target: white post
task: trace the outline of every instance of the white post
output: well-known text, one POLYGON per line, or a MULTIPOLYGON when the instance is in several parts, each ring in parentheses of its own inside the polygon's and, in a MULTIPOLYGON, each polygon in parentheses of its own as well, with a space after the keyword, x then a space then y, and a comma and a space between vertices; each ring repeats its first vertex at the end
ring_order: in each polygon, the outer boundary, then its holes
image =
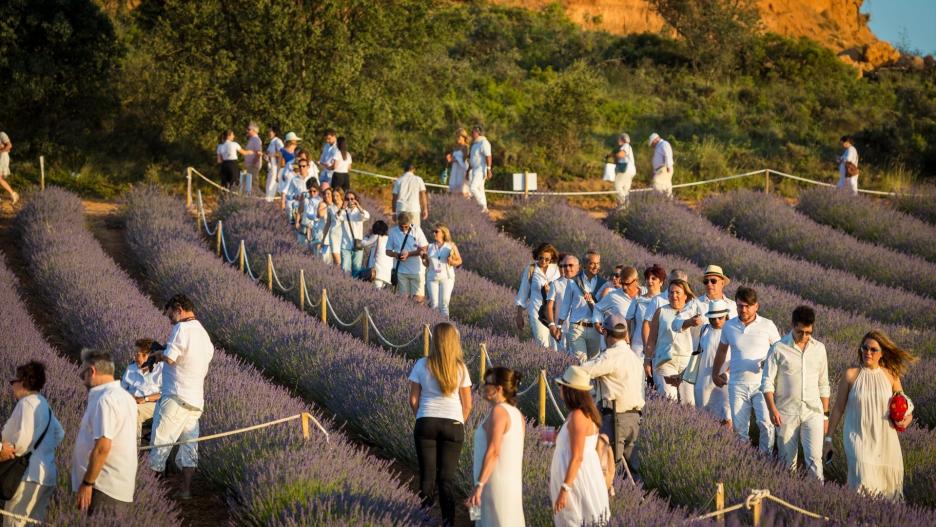
POLYGON ((192 208, 192 167, 187 167, 186 172, 187 187, 186 194, 186 204, 187 208, 192 208))
POLYGON ((44 161, 44 156, 40 155, 39 159, 40 165, 40 190, 43 191, 45 186, 45 182, 44 161))

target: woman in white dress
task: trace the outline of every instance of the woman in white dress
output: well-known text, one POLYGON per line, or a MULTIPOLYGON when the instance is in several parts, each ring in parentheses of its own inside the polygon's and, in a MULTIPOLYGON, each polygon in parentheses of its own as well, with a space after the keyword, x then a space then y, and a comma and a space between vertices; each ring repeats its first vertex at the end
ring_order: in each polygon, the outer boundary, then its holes
POLYGON ((608 492, 597 451, 597 446, 601 417, 591 396, 591 378, 585 370, 577 366, 569 366, 561 377, 555 380, 559 385, 562 398, 569 411, 566 421, 558 432, 550 470, 550 494, 553 502, 554 524, 558 527, 567 527, 587 525, 606 525, 610 516, 608 492))
POLYGON ((459 128, 456 132, 456 143, 451 152, 446 155, 446 161, 450 164, 449 187, 449 192, 455 194, 459 193, 466 197, 470 197, 466 177, 468 169, 468 147, 470 140, 468 133, 464 128, 459 128))
POLYGON ((635 298, 629 307, 625 317, 628 322, 628 328, 631 338, 630 343, 632 350, 640 356, 644 357, 644 321, 651 321, 654 312, 647 312, 650 302, 655 298, 661 295, 662 286, 666 278, 666 270, 658 264, 654 264, 643 272, 646 283, 646 293, 635 298))
POLYGON ((383 220, 376 220, 372 226, 371 230, 371 234, 366 237, 363 242, 368 256, 365 271, 370 273, 363 278, 374 283, 374 288, 381 289, 391 285, 391 276, 394 260, 390 257, 386 255, 386 247, 388 240, 389 227, 383 220))
POLYGON ((712 379, 716 352, 720 342, 721 332, 730 315, 729 305, 722 299, 710 301, 705 316, 709 322, 701 328, 699 346, 701 350, 698 373, 694 387, 695 404, 697 408, 704 409, 717 418, 719 422, 731 428, 731 417, 728 400, 728 392, 727 381, 729 373, 726 368, 730 358, 731 349, 728 349, 725 364, 719 374, 724 376, 725 385, 720 387, 715 385, 712 379))
POLYGON ((466 502, 467 507, 480 507, 481 519, 475 523, 475 527, 524 527, 525 521, 522 505, 522 466, 525 431, 525 421, 522 414, 516 407, 516 398, 521 375, 509 368, 497 367, 487 371, 483 380, 482 395, 491 405, 491 410, 483 422, 475 429, 473 473, 475 484, 474 490, 466 502))
POLYGON ((435 225, 432 231, 432 241, 429 245, 426 253, 422 255, 423 264, 427 267, 427 275, 426 279, 431 308, 439 310, 444 316, 449 317, 449 305, 455 279, 455 268, 462 264, 462 259, 457 247, 452 240, 449 229, 442 223, 435 225))
POLYGON ((524 267, 521 273, 518 291, 514 301, 516 306, 516 322, 518 329, 523 329, 525 320, 529 323, 533 339, 544 348, 557 349, 557 343, 550 335, 548 326, 539 321, 539 312, 545 301, 550 285, 561 277, 560 271, 558 267, 558 253, 554 246, 548 243, 543 243, 534 249, 533 254, 534 262, 524 267))
POLYGON ((701 323, 702 317, 695 317, 685 311, 695 309, 693 301, 695 296, 688 283, 681 279, 672 279, 668 288, 668 304, 659 307, 651 319, 650 330, 645 347, 645 362, 651 362, 654 382, 657 392, 672 400, 677 400, 684 404, 695 405, 694 388, 691 384, 680 382, 681 375, 688 365, 693 349, 690 329, 695 322, 701 323))
POLYGON ((339 213, 343 206, 344 202, 342 194, 330 188, 323 189, 323 202, 325 206, 326 219, 323 233, 324 253, 323 257, 325 262, 331 264, 341 266, 341 242, 343 237, 341 225, 339 219, 339 213))
MULTIPOLYGON (((843 440, 847 465, 847 482, 849 487, 859 492, 902 501, 904 469, 901 449, 897 431, 890 419, 889 405, 894 394, 902 392, 900 377, 916 358, 896 345, 890 338, 878 331, 871 331, 864 336, 859 351, 860 367, 848 369, 840 382, 834 405, 831 410, 824 446, 824 460, 832 451, 832 433, 844 414, 843 440)), ((902 427, 909 426, 912 421, 912 413, 908 412, 902 421, 896 424, 902 427)))

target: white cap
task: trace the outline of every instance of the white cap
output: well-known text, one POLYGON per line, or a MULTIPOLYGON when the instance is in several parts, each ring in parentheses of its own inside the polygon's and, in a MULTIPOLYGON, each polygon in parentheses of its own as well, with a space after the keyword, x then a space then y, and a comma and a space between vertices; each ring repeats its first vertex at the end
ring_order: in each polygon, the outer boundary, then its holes
POLYGON ((303 139, 293 132, 288 132, 284 138, 286 142, 293 141, 300 141, 303 139))
POLYGON ((660 138, 659 134, 655 132, 653 134, 652 132, 648 139, 648 145, 652 146, 653 141, 660 138))

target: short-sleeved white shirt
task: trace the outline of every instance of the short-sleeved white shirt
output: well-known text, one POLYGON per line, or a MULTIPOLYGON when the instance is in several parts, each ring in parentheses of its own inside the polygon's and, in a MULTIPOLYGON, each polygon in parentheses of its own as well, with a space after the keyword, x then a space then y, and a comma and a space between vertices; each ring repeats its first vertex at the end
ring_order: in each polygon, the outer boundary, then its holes
MULTIPOLYGON (((393 183, 392 193, 397 196, 396 203, 396 213, 402 212, 421 213, 421 207, 419 198, 421 192, 426 192, 426 187, 423 179, 412 172, 406 172, 393 183)), ((414 221, 419 221, 419 218, 414 218, 414 221)))
POLYGON ((781 338, 776 325, 770 320, 757 315, 750 325, 745 326, 739 318, 729 319, 723 327, 720 340, 720 344, 728 344, 731 348, 731 355, 729 363, 730 375, 730 383, 760 385, 762 378, 762 368, 771 346, 781 338))
MULTIPOLYGON (((420 385, 421 389, 418 409, 416 418, 430 417, 448 419, 463 423, 463 418, 461 400, 457 389, 450 394, 444 395, 436 379, 428 368, 428 358, 423 357, 416 362, 409 376, 409 380, 420 385)), ((471 387, 470 374, 466 366, 462 364, 463 373, 457 387, 462 388, 471 387)))
MULTIPOLYGON (((387 249, 396 253, 400 253, 404 251, 415 253, 419 248, 428 246, 428 241, 420 228, 410 225, 410 235, 406 238, 406 234, 396 225, 390 229, 387 245, 387 249), (403 245, 405 239, 405 248, 403 245)), ((421 271, 421 262, 419 257, 415 254, 411 254, 405 261, 400 261, 396 271, 401 274, 419 274, 421 271)), ((396 265, 396 259, 393 264, 396 265)))
POLYGON ((340 150, 336 150, 335 154, 333 158, 334 164, 332 170, 335 173, 348 173, 350 169, 352 162, 352 158, 350 153, 348 153, 346 158, 342 156, 340 150))
POLYGON ((155 394, 160 393, 162 385, 162 371, 164 367, 164 363, 157 363, 147 372, 142 372, 135 362, 129 365, 121 379, 121 386, 130 393, 133 397, 144 397, 155 394))
POLYGON ((163 370, 162 396, 174 395, 186 403, 200 409, 204 409, 204 382, 214 351, 214 347, 207 332, 197 319, 176 323, 170 333, 163 356, 175 362, 172 364, 166 363, 163 370))
POLYGON ((266 152, 267 156, 271 159, 275 157, 284 146, 282 140, 278 137, 274 137, 270 142, 267 147, 266 152))
POLYGON ((470 168, 474 169, 485 168, 487 167, 487 157, 492 155, 492 150, 490 142, 483 136, 481 136, 471 144, 469 152, 469 160, 470 168))
POLYGON ((20 457, 32 451, 26 471, 23 480, 51 487, 56 486, 57 470, 55 459, 55 452, 65 435, 64 429, 50 409, 47 400, 41 394, 30 394, 18 400, 8 420, 4 423, 0 437, 1 441, 13 445, 15 454, 20 457), (37 442, 45 429, 46 431, 41 443, 37 442))
POLYGON ((86 473, 92 451, 97 440, 102 437, 110 439, 112 444, 102 469, 95 481, 94 488, 112 498, 124 502, 133 502, 135 483, 138 462, 136 430, 137 416, 137 405, 132 396, 121 387, 117 380, 91 388, 88 394, 88 405, 82 418, 73 451, 71 478, 72 487, 74 491, 78 490, 86 473))
POLYGON ((448 260, 453 252, 453 244, 450 242, 446 242, 440 247, 434 242, 429 244, 427 252, 429 263, 427 274, 427 280, 430 281, 454 279, 454 267, 449 264, 448 260))
POLYGON ((240 145, 233 141, 226 141, 218 146, 216 150, 222 161, 237 161, 238 157, 238 152, 242 149, 240 145))

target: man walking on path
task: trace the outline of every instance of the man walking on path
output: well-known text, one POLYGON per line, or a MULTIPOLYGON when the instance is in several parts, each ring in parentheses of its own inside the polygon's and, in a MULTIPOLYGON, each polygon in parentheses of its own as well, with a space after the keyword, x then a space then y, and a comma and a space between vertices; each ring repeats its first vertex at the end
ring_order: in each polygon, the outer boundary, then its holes
POLYGON ((568 351, 582 361, 595 356, 601 350, 601 322, 600 313, 595 307, 597 302, 595 296, 603 286, 605 282, 599 275, 600 267, 600 256, 596 251, 590 250, 585 254, 585 269, 571 280, 567 286, 562 301, 557 311, 560 327, 565 320, 569 320, 568 351))
POLYGON ((252 194, 252 183, 256 178, 259 182, 259 173, 261 168, 263 147, 262 142, 258 135, 259 129, 257 123, 251 122, 248 126, 246 131, 247 141, 245 149, 253 152, 244 156, 244 168, 245 174, 241 183, 241 191, 247 195, 252 194))
POLYGON ((830 386, 829 382, 827 354, 824 345, 811 337, 815 321, 815 311, 808 306, 798 306, 792 313, 793 329, 771 348, 765 364, 761 388, 770 412, 771 422, 779 428, 778 447, 780 456, 785 466, 792 470, 796 470, 798 450, 802 443, 805 464, 810 473, 821 481, 823 477, 822 455, 824 435, 828 432, 830 386))
POLYGON ((276 193, 278 183, 280 151, 284 146, 283 142, 278 136, 278 132, 276 128, 270 127, 268 134, 270 140, 266 149, 266 156, 268 169, 265 190, 266 201, 272 202, 276 193))
POLYGON ((484 186, 485 182, 491 179, 492 175, 492 153, 491 144, 484 135, 483 129, 481 125, 475 125, 472 129, 471 135, 473 140, 469 152, 469 191, 482 208, 482 212, 487 212, 487 204, 484 186))
POLYGON ((404 166, 404 174, 395 180, 392 187, 392 201, 391 205, 394 216, 398 216, 402 212, 408 212, 413 226, 418 230, 421 226, 421 220, 428 219, 429 207, 427 189, 423 179, 415 174, 413 163, 407 162, 404 166))
POLYGON ((19 200, 19 194, 13 190, 6 180, 11 174, 10 167, 10 159, 9 154, 12 149, 12 143, 8 135, 4 132, 0 130, 0 184, 10 195, 14 206, 19 200))
POLYGON ((559 324, 558 308, 563 302, 564 297, 572 280, 580 273, 580 263, 577 257, 573 255, 566 255, 560 258, 559 266, 562 277, 554 282, 547 295, 547 312, 549 320, 549 330, 560 351, 569 351, 568 344, 568 325, 559 324))
POLYGON ((838 159, 839 181, 838 179, 837 188, 846 190, 852 195, 858 195, 858 163, 859 159, 857 151, 853 144, 853 139, 849 136, 844 136, 840 139, 843 150, 838 159))
POLYGON ((324 190, 326 182, 330 186, 333 172, 329 167, 333 158, 337 155, 338 149, 336 145, 337 141, 337 135, 336 131, 332 129, 328 129, 324 135, 324 141, 318 165, 320 175, 319 180, 324 190))
POLYGON ((648 140, 649 147, 654 148, 652 159, 653 176, 652 185, 654 191, 664 194, 668 197, 672 197, 672 184, 674 163, 672 147, 668 141, 663 140, 658 133, 652 133, 648 140))

